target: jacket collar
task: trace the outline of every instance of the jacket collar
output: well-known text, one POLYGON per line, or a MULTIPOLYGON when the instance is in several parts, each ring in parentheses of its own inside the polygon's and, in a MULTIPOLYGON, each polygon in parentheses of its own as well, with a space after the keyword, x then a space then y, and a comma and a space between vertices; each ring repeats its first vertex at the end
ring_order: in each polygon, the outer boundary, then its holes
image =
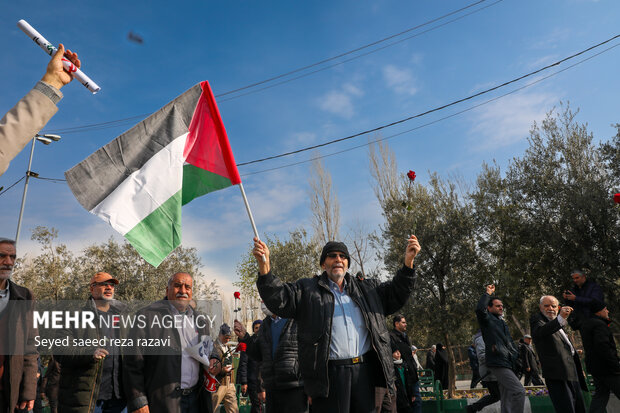
POLYGON ((22 287, 13 282, 12 280, 8 279, 9 299, 10 300, 27 300, 32 299, 26 295, 25 294, 27 293, 28 289, 24 287, 22 287))

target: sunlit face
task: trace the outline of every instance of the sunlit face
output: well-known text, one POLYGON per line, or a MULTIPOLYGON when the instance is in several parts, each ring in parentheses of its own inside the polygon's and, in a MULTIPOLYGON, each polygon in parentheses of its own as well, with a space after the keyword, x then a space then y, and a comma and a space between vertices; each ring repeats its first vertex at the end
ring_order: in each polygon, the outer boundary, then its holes
POLYGON ((0 285, 4 284, 5 280, 10 278, 12 273, 16 258, 16 250, 15 246, 9 243, 0 243, 0 285))
POLYGON ((498 299, 494 299, 489 305, 488 308, 488 312, 493 314, 499 316, 503 315, 503 305, 502 301, 498 299))
POLYGON ((110 301, 114 299, 115 287, 115 283, 111 281, 106 281, 102 282, 92 283, 90 286, 90 291, 93 299, 97 300, 101 300, 110 301))
POLYGON ((581 274, 576 273, 571 275, 572 278, 574 283, 579 287, 580 287, 584 284, 586 280, 586 276, 581 274))
POLYGON ((190 302, 192 298, 193 279, 188 273, 176 273, 166 289, 166 296, 175 306, 185 308, 190 302))
POLYGON ((406 319, 404 318, 401 319, 401 320, 395 323, 394 322, 395 329, 401 332, 405 332, 407 327, 406 319))
POLYGON ((325 260, 321 266, 322 268, 327 274, 332 281, 336 281, 342 279, 346 273, 348 269, 348 261, 345 254, 341 252, 331 252, 326 256, 325 260))
POLYGON ((541 311, 548 319, 552 320, 556 318, 558 313, 558 304, 559 306, 558 300, 550 296, 546 296, 542 301, 539 306, 541 311))

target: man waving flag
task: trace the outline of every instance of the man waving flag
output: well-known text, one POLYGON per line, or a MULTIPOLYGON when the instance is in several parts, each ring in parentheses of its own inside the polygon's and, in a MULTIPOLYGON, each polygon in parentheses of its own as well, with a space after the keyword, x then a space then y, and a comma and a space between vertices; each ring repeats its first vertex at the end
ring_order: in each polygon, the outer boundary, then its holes
POLYGON ((240 178, 221 118, 208 81, 196 85, 135 126, 92 154, 86 159, 65 173, 68 184, 75 196, 82 206, 108 223, 128 240, 146 261, 157 267, 181 242, 181 206, 206 193, 241 183, 240 178))

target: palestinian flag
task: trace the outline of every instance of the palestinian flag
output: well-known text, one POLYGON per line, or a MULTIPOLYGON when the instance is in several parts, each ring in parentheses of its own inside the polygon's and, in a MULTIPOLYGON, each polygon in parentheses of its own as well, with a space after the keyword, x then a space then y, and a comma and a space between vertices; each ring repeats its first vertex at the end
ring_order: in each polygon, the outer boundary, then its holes
POLYGON ((147 262, 157 267, 181 242, 181 207, 195 198, 210 192, 241 183, 240 178, 222 121, 209 84, 205 81, 193 87, 149 117, 92 154, 83 161, 65 173, 68 184, 80 204, 90 212, 100 217, 126 238, 147 262))

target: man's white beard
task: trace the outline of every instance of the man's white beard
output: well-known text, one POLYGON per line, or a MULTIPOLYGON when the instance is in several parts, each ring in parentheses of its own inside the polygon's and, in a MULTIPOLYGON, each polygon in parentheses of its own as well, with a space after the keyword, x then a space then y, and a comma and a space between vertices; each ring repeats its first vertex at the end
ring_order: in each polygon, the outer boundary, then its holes
POLYGON ((13 270, 0 270, 0 283, 2 283, 6 280, 9 280, 11 277, 13 270))

